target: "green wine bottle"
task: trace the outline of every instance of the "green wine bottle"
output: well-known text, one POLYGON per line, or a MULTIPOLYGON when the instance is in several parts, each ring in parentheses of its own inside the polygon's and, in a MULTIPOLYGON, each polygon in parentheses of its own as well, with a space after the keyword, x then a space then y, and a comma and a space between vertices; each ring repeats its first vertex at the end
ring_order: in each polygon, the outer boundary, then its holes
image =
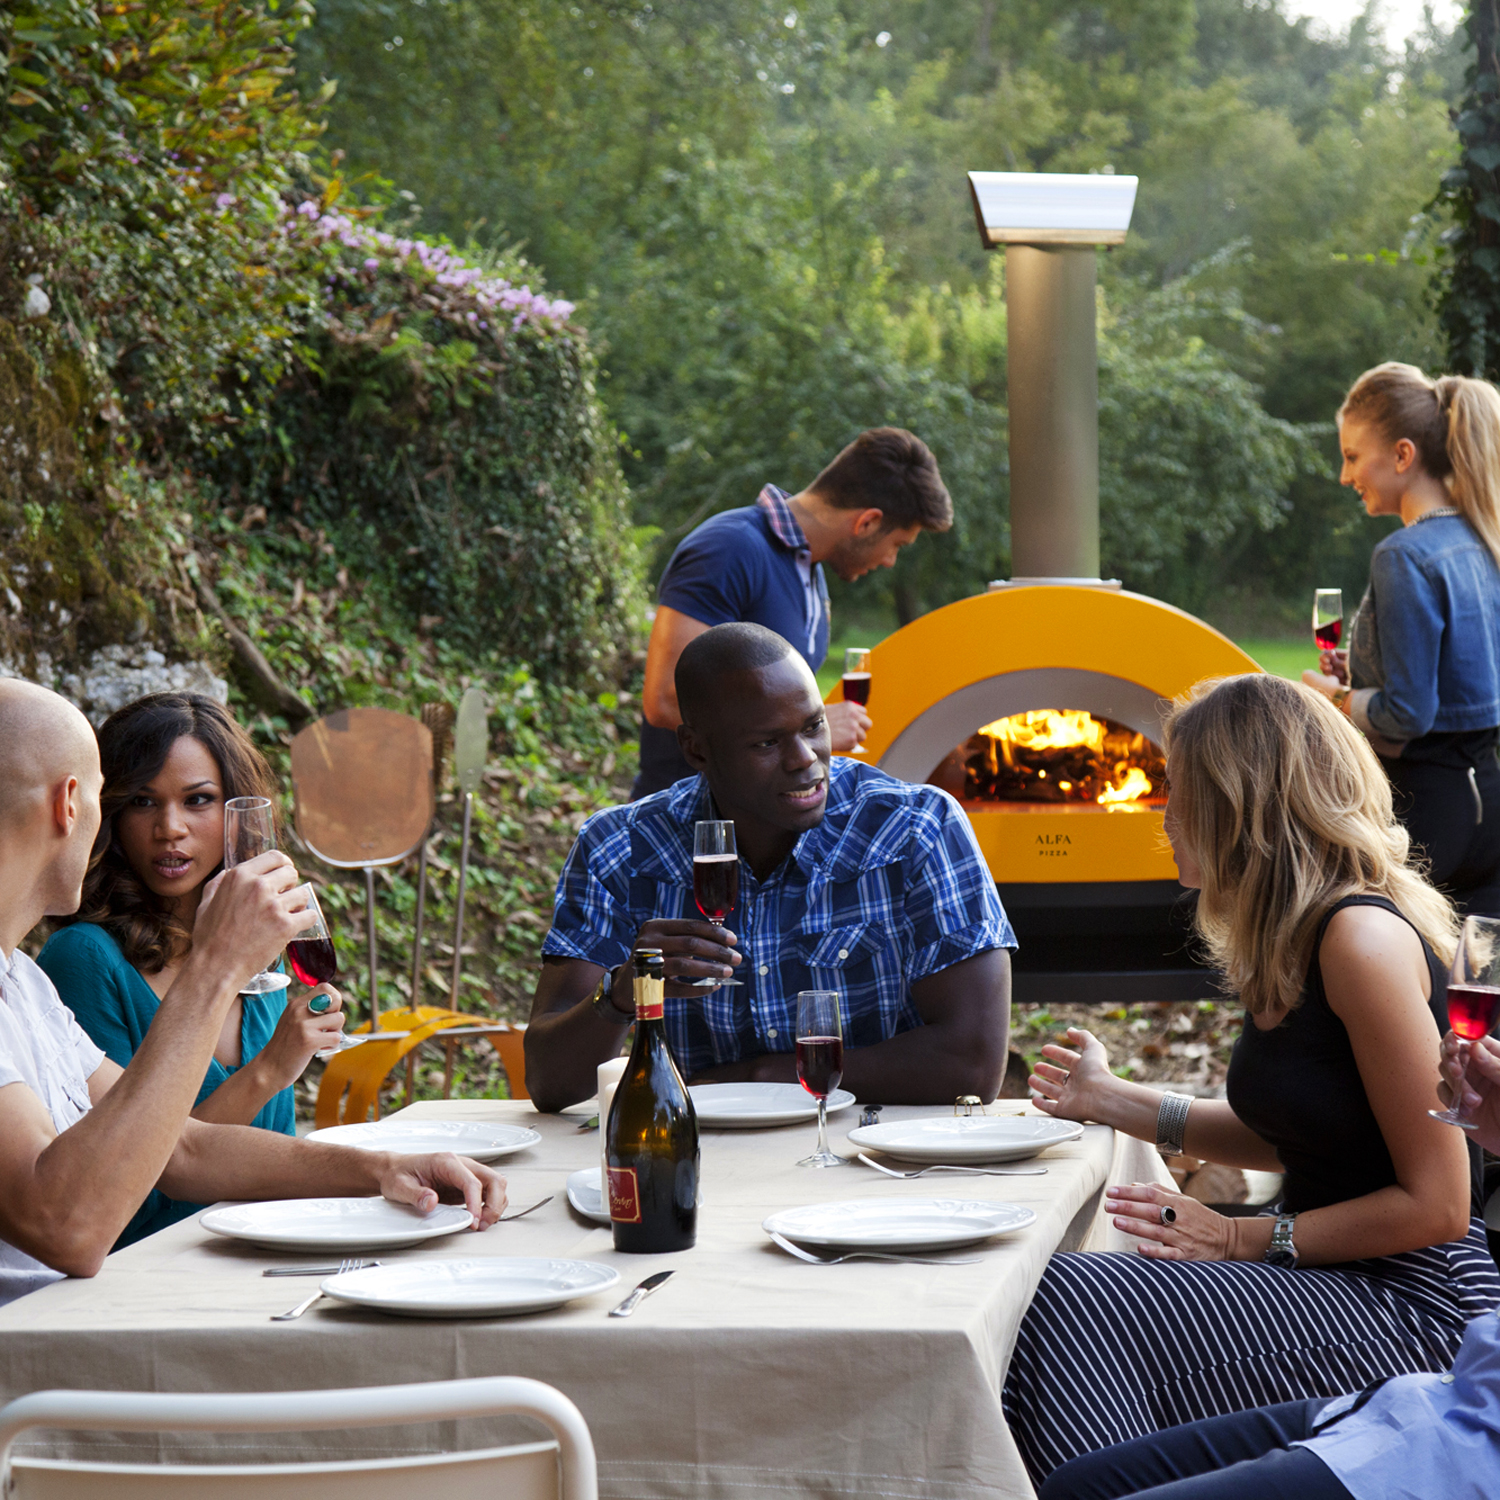
POLYGON ((616 1251, 632 1253, 659 1253, 689 1249, 695 1244, 699 1169, 699 1137, 694 1107, 670 1051, 663 1017, 664 963, 660 949, 639 949, 634 954, 636 1017, 633 1047, 625 1071, 616 1090, 606 1126, 607 1192, 616 1251))

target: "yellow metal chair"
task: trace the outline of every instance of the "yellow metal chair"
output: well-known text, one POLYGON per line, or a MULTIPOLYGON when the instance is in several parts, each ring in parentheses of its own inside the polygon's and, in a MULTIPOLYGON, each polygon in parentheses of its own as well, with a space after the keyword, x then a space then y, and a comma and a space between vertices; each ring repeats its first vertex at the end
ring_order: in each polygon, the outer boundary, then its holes
MULTIPOLYGON (((452 1046, 461 1037, 468 1039, 483 1037, 499 1052, 513 1099, 528 1098, 524 1078, 524 1027, 433 1005, 385 1011, 379 1016, 376 1037, 382 1032, 402 1033, 388 1041, 372 1040, 331 1057, 326 1064, 315 1108, 315 1128, 366 1122, 372 1109, 379 1119, 379 1096, 383 1083, 402 1061, 410 1058, 423 1043, 432 1039, 447 1041, 443 1033, 453 1034, 447 1047, 444 1098, 451 1086, 452 1046)), ((352 1034, 368 1033, 368 1026, 359 1026, 352 1034)))

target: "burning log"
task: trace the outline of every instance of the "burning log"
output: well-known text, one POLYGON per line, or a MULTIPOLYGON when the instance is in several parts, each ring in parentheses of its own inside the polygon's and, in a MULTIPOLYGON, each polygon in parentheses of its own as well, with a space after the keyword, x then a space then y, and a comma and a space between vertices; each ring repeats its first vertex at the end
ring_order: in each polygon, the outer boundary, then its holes
POLYGON ((1037 710, 1013 715, 982 727, 951 755, 933 779, 957 792, 956 761, 963 763, 962 799, 968 802, 1092 803, 1105 806, 1122 803, 1160 804, 1165 798, 1165 761, 1159 748, 1144 735, 1112 720, 1101 720, 1082 710, 1037 710))

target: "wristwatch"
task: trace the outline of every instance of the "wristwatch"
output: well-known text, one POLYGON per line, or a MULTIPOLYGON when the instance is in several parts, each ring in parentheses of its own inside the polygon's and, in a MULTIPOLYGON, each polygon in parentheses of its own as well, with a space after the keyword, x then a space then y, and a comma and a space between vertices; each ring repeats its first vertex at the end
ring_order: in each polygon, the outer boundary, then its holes
POLYGON ((613 1002, 613 984, 617 969, 605 971, 590 1002, 596 1013, 603 1019, 614 1025, 628 1024, 636 1019, 634 1009, 628 1012, 620 1010, 613 1002))
POLYGON ((1293 1224, 1298 1215, 1294 1213, 1280 1213, 1276 1219, 1270 1245, 1264 1256, 1265 1262, 1280 1269, 1295 1270, 1300 1262, 1293 1240, 1293 1224))
POLYGON ((1332 704, 1341 712, 1347 713, 1347 702, 1352 692, 1352 687, 1345 685, 1335 690, 1331 697, 1332 704))

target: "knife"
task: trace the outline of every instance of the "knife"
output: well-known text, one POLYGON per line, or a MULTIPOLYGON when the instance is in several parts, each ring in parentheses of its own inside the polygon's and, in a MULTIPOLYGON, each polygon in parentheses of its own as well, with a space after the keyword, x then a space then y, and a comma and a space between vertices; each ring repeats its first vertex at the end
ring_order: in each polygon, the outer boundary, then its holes
POLYGON ((675 1274, 675 1270, 667 1270, 650 1275, 638 1285, 621 1304, 610 1310, 609 1317, 627 1317, 631 1315, 643 1298, 656 1290, 675 1274))

